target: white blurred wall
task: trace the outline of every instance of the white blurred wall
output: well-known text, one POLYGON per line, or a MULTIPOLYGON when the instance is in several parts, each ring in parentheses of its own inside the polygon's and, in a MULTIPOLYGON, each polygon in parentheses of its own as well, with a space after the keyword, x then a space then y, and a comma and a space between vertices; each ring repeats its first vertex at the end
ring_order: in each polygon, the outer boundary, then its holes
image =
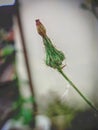
MULTIPOLYGON (((72 86, 68 87, 68 84, 58 72, 45 65, 45 53, 44 48, 41 37, 37 34, 35 23, 35 19, 40 19, 47 29, 47 33, 48 35, 51 39, 56 47, 64 52, 66 56, 66 61, 67 67, 64 68, 64 71, 72 80, 78 87, 88 98, 92 99, 92 96, 94 92, 94 87, 98 87, 94 85, 97 73, 97 64, 98 64, 96 59, 98 47, 97 44, 98 39, 97 34, 97 21, 96 19, 91 12, 83 10, 79 8, 80 4, 80 0, 20 0, 21 2, 21 18, 25 37, 27 49, 28 51, 30 64, 32 75, 32 80, 34 84, 35 88, 35 92, 38 100, 42 100, 44 102, 47 98, 42 99, 40 98, 49 95, 49 91, 53 91, 57 92, 62 98, 62 96, 66 90, 68 91, 64 98, 67 102, 72 104, 76 104, 78 103, 77 107, 85 106, 86 104, 85 103, 80 97, 73 89, 72 86)), ((21 54, 20 52, 18 55, 18 64, 21 75, 21 79, 26 79, 26 75, 23 67, 24 65, 21 54)), ((21 49, 19 38, 17 33, 16 33, 17 41, 17 47, 21 49)), ((27 93, 27 89, 26 92, 24 89, 24 93, 27 93)), ((15 31, 18 32, 17 30, 15 31)))

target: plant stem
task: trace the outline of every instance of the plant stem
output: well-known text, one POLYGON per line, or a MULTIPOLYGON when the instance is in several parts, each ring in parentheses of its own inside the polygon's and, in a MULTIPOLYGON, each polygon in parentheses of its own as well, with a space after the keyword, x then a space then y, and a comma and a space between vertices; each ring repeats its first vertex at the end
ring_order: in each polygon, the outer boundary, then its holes
POLYGON ((64 73, 61 68, 56 69, 61 73, 61 74, 68 82, 78 93, 85 101, 90 107, 94 109, 95 112, 98 112, 98 111, 95 106, 91 103, 92 102, 88 100, 80 91, 76 86, 64 73))

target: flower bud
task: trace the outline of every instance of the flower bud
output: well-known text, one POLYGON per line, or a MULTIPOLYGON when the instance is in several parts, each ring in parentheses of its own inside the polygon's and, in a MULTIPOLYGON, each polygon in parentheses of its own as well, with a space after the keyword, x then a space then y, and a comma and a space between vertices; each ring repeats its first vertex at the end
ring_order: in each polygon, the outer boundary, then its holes
POLYGON ((43 37, 43 42, 45 47, 46 53, 46 61, 45 59, 46 65, 47 65, 51 67, 56 69, 61 68, 62 68, 62 63, 65 58, 64 54, 62 54, 64 53, 56 49, 53 45, 51 41, 46 34, 46 30, 42 23, 41 23, 39 19, 37 21, 36 19, 36 24, 38 33, 43 37))
POLYGON ((39 19, 36 20, 36 25, 38 33, 43 37, 47 36, 46 35, 46 30, 42 23, 41 23, 39 19))

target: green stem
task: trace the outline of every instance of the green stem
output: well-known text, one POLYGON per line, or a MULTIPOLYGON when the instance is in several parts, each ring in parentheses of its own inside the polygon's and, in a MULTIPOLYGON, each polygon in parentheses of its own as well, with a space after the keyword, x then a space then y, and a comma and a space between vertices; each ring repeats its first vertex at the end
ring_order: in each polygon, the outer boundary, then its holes
POLYGON ((61 74, 68 82, 78 93, 85 101, 89 106, 95 110, 95 112, 98 112, 98 111, 94 105, 84 96, 76 86, 64 73, 61 68, 56 69, 61 73, 61 74))

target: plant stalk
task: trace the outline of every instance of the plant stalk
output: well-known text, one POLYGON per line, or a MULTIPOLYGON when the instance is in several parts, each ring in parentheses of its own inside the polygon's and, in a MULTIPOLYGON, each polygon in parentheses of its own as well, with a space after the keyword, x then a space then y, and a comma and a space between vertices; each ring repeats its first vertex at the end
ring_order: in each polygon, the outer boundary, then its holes
POLYGON ((92 102, 88 100, 80 91, 76 86, 65 74, 62 70, 63 69, 59 68, 57 69, 60 73, 67 81, 78 93, 85 101, 91 108, 93 108, 94 111, 98 113, 98 111, 95 106, 91 103, 92 102))

